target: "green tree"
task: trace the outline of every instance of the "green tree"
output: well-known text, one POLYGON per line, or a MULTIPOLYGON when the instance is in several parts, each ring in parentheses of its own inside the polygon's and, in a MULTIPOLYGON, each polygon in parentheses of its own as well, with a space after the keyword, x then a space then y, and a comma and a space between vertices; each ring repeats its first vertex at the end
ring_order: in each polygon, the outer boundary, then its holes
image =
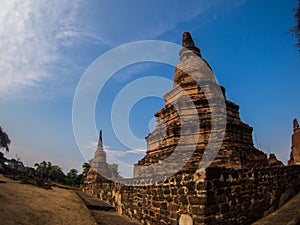
POLYGON ((83 184, 85 179, 86 179, 88 172, 91 166, 89 162, 85 162, 82 166, 82 170, 83 170, 81 174, 78 175, 79 184, 83 184))
POLYGON ((40 178, 43 179, 47 179, 52 181, 64 183, 65 179, 65 175, 60 167, 56 165, 52 165, 52 163, 50 162, 43 161, 40 163, 36 163, 34 166, 36 167, 35 171, 35 175, 40 178))
POLYGON ((78 171, 75 169, 71 169, 67 174, 65 180, 67 184, 72 185, 79 185, 80 181, 79 180, 78 171))
POLYGON ((3 130, 1 126, 0 129, 0 149, 4 148, 8 153, 9 149, 9 146, 11 142, 11 141, 8 136, 6 132, 4 131, 3 130))
POLYGON ((42 179, 50 178, 49 177, 49 167, 51 167, 52 166, 50 162, 43 161, 40 163, 36 163, 35 162, 34 167, 36 167, 35 171, 36 176, 37 176, 42 179))
POLYGON ((21 162, 19 158, 15 159, 13 158, 8 160, 7 159, 8 167, 9 167, 15 170, 22 171, 25 169, 25 168, 22 161, 21 162))
POLYGON ((62 170, 59 166, 53 165, 55 166, 51 166, 50 170, 49 168, 49 173, 48 175, 51 180, 56 182, 63 183, 65 180, 65 175, 62 170))
POLYGON ((91 166, 89 163, 85 162, 82 166, 83 171, 82 174, 84 177, 85 179, 91 166))
POLYGON ((108 168, 110 173, 110 178, 122 178, 122 176, 120 176, 118 169, 118 164, 108 164, 108 168))
POLYGON ((33 178, 35 175, 35 169, 33 167, 29 167, 27 165, 24 169, 25 174, 31 178, 33 178))

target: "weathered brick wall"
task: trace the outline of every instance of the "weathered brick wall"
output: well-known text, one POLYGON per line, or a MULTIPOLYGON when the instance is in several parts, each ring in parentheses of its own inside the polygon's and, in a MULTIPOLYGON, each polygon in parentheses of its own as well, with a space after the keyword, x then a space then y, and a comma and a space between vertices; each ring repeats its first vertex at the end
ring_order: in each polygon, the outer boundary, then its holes
POLYGON ((182 214, 188 215, 192 218, 194 225, 199 224, 249 224, 273 211, 279 207, 290 198, 300 191, 300 166, 291 166, 287 167, 269 168, 257 170, 237 170, 222 168, 209 168, 204 171, 198 171, 194 174, 181 173, 167 179, 162 184, 142 185, 144 183, 149 183, 151 179, 142 181, 135 179, 128 179, 127 182, 133 184, 140 184, 140 186, 128 185, 101 180, 96 182, 88 181, 83 185, 83 191, 93 195, 115 206, 118 212, 141 221, 144 224, 172 224, 174 225, 179 224, 179 220, 182 214))
POLYGON ((179 218, 181 214, 188 214, 193 215, 194 221, 203 222, 204 220, 204 205, 206 201, 205 180, 205 171, 199 171, 194 174, 188 174, 184 173, 171 177, 163 182, 164 183, 149 185, 141 185, 144 183, 149 183, 150 179, 141 182, 136 179, 127 179, 128 183, 133 183, 138 184, 141 186, 124 185, 117 183, 100 180, 96 182, 85 183, 82 190, 87 193, 95 196, 113 205, 119 213, 132 217, 140 221, 144 224, 153 224, 157 225, 162 224, 178 224, 179 218))
POLYGON ((295 194, 300 192, 300 166, 293 166, 289 167, 284 167, 268 168, 256 170, 236 170, 216 168, 211 168, 206 171, 206 185, 207 197, 206 212, 213 212, 207 215, 207 224, 250 224, 258 219, 263 217, 277 209, 295 194))

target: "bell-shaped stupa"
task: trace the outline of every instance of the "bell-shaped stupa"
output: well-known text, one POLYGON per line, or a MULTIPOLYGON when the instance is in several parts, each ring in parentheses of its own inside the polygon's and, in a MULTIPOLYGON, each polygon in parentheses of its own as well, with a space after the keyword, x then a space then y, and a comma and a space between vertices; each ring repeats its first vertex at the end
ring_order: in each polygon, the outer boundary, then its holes
POLYGON ((106 161, 106 154, 103 148, 102 134, 102 130, 100 130, 98 143, 97 148, 94 154, 94 159, 93 157, 92 165, 91 165, 94 170, 101 175, 105 177, 109 177, 109 172, 108 165, 106 161))

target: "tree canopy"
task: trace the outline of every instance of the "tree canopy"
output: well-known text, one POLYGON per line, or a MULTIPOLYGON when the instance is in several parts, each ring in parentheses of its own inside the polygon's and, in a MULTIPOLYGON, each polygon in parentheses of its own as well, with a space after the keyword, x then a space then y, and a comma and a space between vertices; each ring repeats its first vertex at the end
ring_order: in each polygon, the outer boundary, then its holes
POLYGON ((34 166, 36 167, 35 171, 35 175, 40 178, 43 179, 47 179, 58 182, 64 182, 65 178, 65 176, 62 170, 59 166, 55 165, 52 165, 51 162, 42 161, 41 163, 36 163, 34 166))
POLYGON ((8 136, 6 132, 4 131, 3 130, 1 126, 0 129, 0 149, 4 148, 8 153, 9 149, 9 146, 11 142, 11 141, 8 136))

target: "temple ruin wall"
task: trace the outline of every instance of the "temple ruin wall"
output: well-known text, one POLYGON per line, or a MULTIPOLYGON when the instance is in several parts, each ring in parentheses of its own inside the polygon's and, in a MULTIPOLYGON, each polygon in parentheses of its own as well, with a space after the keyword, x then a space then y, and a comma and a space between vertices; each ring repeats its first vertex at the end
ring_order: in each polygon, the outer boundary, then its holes
POLYGON ((138 184, 141 186, 131 185, 126 185, 106 180, 87 181, 82 188, 83 191, 96 197, 114 206, 119 213, 128 216, 148 225, 161 225, 177 224, 182 225, 179 222, 182 218, 187 216, 192 219, 194 225, 199 224, 250 224, 260 218, 272 212, 278 208, 294 195, 300 192, 300 166, 285 166, 287 167, 268 168, 256 170, 254 169, 245 169, 237 170, 222 168, 208 168, 205 170, 199 170, 194 174, 183 173, 173 176, 158 184, 146 185, 144 184, 151 182, 151 179, 127 179, 126 182, 133 184, 138 184))

